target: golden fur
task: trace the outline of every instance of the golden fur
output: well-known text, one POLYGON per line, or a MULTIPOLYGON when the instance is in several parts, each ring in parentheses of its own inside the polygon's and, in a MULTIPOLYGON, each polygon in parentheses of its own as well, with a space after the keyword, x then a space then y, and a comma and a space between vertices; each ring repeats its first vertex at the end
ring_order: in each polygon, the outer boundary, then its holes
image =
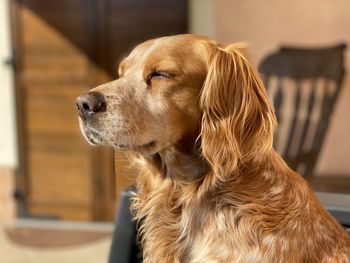
POLYGON ((177 35, 148 41, 136 47, 121 64, 118 72, 121 78, 93 89, 106 97, 107 111, 97 113, 89 119, 81 121, 82 130, 89 141, 94 144, 108 144, 118 148, 131 150, 131 157, 139 171, 137 178, 138 193, 134 196, 132 208, 139 223, 139 235, 142 242, 145 263, 174 262, 186 263, 235 262, 350 262, 350 238, 338 223, 323 209, 303 178, 289 168, 281 158, 272 148, 273 130, 275 123, 275 116, 258 73, 248 61, 240 45, 223 46, 208 38, 191 35, 177 35))

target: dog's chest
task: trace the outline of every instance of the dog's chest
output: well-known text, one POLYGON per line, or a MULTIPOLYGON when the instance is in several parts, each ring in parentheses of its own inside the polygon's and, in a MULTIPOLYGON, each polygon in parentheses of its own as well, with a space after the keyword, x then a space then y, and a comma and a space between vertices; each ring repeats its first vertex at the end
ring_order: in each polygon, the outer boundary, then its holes
MULTIPOLYGON (((136 219, 141 220, 141 235, 145 258, 145 263, 154 262, 192 262, 231 262, 244 256, 243 249, 247 246, 255 255, 253 240, 257 238, 246 228, 241 228, 235 223, 237 220, 237 209, 232 205, 221 208, 217 206, 217 202, 224 203, 217 200, 218 196, 203 196, 199 201, 194 198, 187 198, 191 195, 182 188, 177 188, 177 185, 162 182, 155 187, 153 183, 151 187, 140 188, 139 195, 135 200, 136 219)), ((147 184, 139 184, 143 186, 147 184)))
MULTIPOLYGON (((207 207, 207 204, 190 204, 186 206, 170 207, 167 202, 153 206, 154 210, 144 218, 144 246, 147 257, 146 262, 207 262, 231 262, 244 256, 241 252, 236 249, 245 243, 250 246, 249 241, 239 238, 240 233, 236 235, 233 228, 234 222, 234 212, 230 215, 221 211, 214 211, 207 207), (164 259, 164 261, 159 261, 159 259, 164 259)), ((255 253, 252 253, 253 258, 255 253)))

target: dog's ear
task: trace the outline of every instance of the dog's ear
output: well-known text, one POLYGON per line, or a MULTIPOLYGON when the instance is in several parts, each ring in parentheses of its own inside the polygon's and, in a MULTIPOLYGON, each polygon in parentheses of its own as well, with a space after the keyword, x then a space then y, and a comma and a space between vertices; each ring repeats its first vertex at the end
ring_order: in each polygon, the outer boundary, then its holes
POLYGON ((247 60, 241 45, 230 45, 225 48, 215 47, 210 60, 208 72, 202 91, 200 99, 200 105, 203 112, 201 131, 201 141, 202 153, 214 172, 219 178, 224 179, 225 175, 232 174, 237 168, 237 166, 263 154, 271 149, 275 116, 270 104, 261 79, 258 73, 247 60))

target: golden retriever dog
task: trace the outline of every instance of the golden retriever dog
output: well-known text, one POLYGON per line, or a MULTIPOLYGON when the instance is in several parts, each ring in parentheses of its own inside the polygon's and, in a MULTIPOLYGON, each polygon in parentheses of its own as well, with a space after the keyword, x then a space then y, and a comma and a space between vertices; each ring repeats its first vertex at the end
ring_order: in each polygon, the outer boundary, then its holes
POLYGON ((139 172, 136 180, 138 190, 133 200, 132 208, 139 223, 139 235, 143 248, 145 263, 174 262, 180 263, 239 262, 305 262, 309 263, 332 262, 350 262, 350 239, 347 233, 320 204, 304 179, 290 168, 272 148, 273 132, 275 124, 275 115, 258 72, 249 62, 241 45, 234 44, 225 46, 205 37, 187 34, 159 38, 147 41, 137 46, 121 63, 118 70, 119 78, 97 87, 77 99, 81 129, 87 141, 94 145, 103 144, 130 151, 130 156, 139 172))

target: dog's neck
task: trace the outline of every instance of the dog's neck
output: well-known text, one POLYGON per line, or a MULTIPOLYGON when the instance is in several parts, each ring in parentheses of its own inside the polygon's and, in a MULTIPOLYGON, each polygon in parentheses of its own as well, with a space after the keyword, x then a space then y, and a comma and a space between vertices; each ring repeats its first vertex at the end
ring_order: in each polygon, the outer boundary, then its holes
POLYGON ((192 182, 195 181, 200 180, 209 169, 209 167, 205 159, 201 155, 198 149, 194 149, 189 152, 184 152, 183 150, 176 147, 172 147, 163 151, 158 154, 161 164, 161 171, 162 175, 179 180, 183 180, 192 182))
POLYGON ((142 157, 154 168, 155 168, 162 177, 184 182, 193 182, 201 180, 205 174, 209 171, 209 166, 207 162, 201 155, 199 148, 195 146, 188 149, 178 146, 172 146, 158 152, 154 154, 142 157))
POLYGON ((164 179, 168 179, 173 180, 183 186, 190 185, 193 183, 201 187, 203 194, 209 189, 212 189, 226 183, 233 185, 240 184, 240 181, 249 177, 253 182, 256 179, 251 176, 260 176, 266 170, 276 169, 273 167, 266 167, 266 164, 272 163, 268 159, 275 159, 278 155, 272 150, 268 153, 260 155, 259 158, 252 160, 248 163, 240 164, 234 174, 229 174, 225 180, 218 180, 206 159, 202 155, 201 150, 199 145, 192 144, 183 144, 188 146, 184 147, 180 144, 171 146, 151 155, 137 155, 142 158, 135 158, 141 160, 139 163, 139 168, 144 171, 148 171, 155 176, 159 176, 164 179))

